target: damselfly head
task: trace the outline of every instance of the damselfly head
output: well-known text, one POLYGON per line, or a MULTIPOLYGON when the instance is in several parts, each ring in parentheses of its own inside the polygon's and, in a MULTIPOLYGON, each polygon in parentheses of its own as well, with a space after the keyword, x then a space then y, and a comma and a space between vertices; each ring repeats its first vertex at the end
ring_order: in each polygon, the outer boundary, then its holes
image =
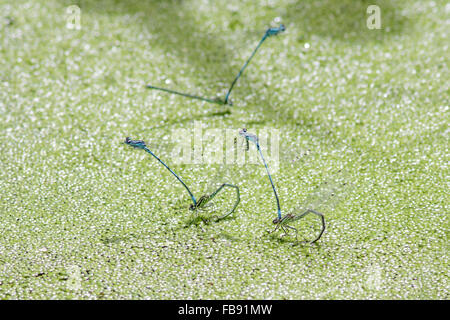
POLYGON ((194 205, 192 204, 189 206, 189 210, 194 211, 195 209, 194 205))
POLYGON ((239 130, 239 135, 242 136, 248 140, 247 131, 247 129, 245 128, 241 128, 243 129, 239 130))
POLYGON ((266 33, 267 36, 272 36, 277 35, 281 32, 284 32, 286 29, 284 25, 282 24, 279 25, 281 26, 274 28, 269 28, 266 33))
POLYGON ((124 143, 136 148, 140 148, 142 149, 146 147, 146 145, 144 141, 142 140, 133 140, 128 137, 127 136, 124 142, 124 143))
POLYGON ((239 131, 239 135, 240 135, 246 138, 247 141, 251 141, 257 145, 258 145, 258 137, 254 134, 248 132, 246 128, 244 128, 239 131))
POLYGON ((277 217, 277 219, 276 217, 273 221, 273 224, 278 224, 281 220, 281 219, 277 217))

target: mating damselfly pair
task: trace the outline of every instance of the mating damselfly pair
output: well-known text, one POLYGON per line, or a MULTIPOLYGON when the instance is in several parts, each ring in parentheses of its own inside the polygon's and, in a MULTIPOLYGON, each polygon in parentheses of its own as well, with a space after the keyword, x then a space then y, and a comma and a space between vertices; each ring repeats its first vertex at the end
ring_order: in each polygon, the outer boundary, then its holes
MULTIPOLYGON (((309 206, 308 205, 296 208, 283 215, 277 191, 272 179, 268 166, 263 155, 262 149, 257 136, 249 132, 245 129, 239 130, 239 135, 243 137, 247 143, 251 142, 255 144, 258 152, 263 163, 275 196, 277 208, 276 218, 271 221, 277 226, 272 232, 276 231, 280 229, 284 231, 284 235, 288 234, 290 229, 294 231, 297 239, 298 229, 292 225, 310 214, 317 216, 320 219, 321 227, 316 236, 311 240, 306 242, 314 243, 321 238, 325 230, 325 218, 323 213, 316 210, 316 207, 326 202, 330 203, 337 198, 336 196, 339 192, 343 184, 327 183, 316 195, 316 202, 309 206)), ((236 209, 240 201, 240 194, 239 187, 234 184, 221 182, 218 188, 212 192, 205 194, 198 198, 196 198, 184 181, 164 162, 151 151, 143 140, 133 140, 127 137, 124 143, 135 148, 142 149, 151 155, 161 163, 183 186, 190 196, 192 203, 189 207, 190 212, 195 212, 207 210, 212 211, 210 217, 202 220, 206 223, 210 221, 219 221, 231 215, 236 209), (220 214, 216 214, 217 209, 212 205, 215 198, 223 191, 228 188, 232 190, 234 189, 236 193, 236 197, 231 208, 220 214)))
POLYGON ((200 96, 192 94, 185 93, 178 91, 170 89, 147 84, 146 87, 150 89, 160 90, 165 92, 182 96, 207 102, 212 103, 226 105, 232 105, 230 97, 232 91, 239 78, 241 77, 244 71, 258 50, 266 39, 272 36, 276 36, 280 33, 285 31, 286 27, 282 24, 278 27, 274 27, 267 29, 263 36, 250 56, 246 61, 239 71, 236 77, 235 77, 225 95, 224 99, 219 98, 213 99, 200 96))
MULTIPOLYGON (((236 192, 236 200, 233 206, 229 211, 224 214, 219 216, 215 215, 209 218, 208 220, 214 220, 218 221, 223 219, 227 217, 234 212, 240 201, 240 195, 239 188, 235 185, 227 183, 223 183, 212 193, 203 195, 197 199, 179 175, 178 175, 164 162, 149 149, 146 144, 143 140, 133 140, 127 137, 124 142, 126 144, 136 148, 144 150, 155 158, 180 182, 188 193, 191 199, 192 203, 189 207, 189 210, 196 212, 200 210, 204 210, 212 205, 212 200, 222 191, 226 188, 234 188, 236 192)), ((203 220, 206 222, 206 219, 203 220)))

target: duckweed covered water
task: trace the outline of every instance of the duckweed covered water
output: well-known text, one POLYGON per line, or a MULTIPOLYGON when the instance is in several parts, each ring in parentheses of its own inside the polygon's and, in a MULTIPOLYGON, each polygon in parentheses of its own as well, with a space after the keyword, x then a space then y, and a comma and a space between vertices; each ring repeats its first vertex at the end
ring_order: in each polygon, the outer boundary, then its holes
POLYGON ((448 130, 449 116, 448 23, 449 5, 444 1, 264 1, 257 5, 252 1, 209 2, 205 1, 99 1, 0 1, 0 200, 0 299, 171 299, 175 298, 308 299, 374 298, 379 299, 448 299, 448 130), (193 128, 196 121, 210 129, 273 128, 280 130, 280 169, 273 174, 284 213, 303 204, 332 173, 344 167, 353 186, 326 215, 327 229, 317 246, 293 245, 293 237, 266 234, 273 229, 276 206, 263 166, 173 165, 188 185, 199 195, 222 176, 241 187, 241 202, 235 215, 219 223, 204 226, 188 213, 189 199, 170 173, 144 154, 120 144, 126 136, 149 140, 170 165, 175 162, 170 156, 173 128, 193 128), (232 93, 234 106, 227 108, 145 89, 145 83, 164 84, 187 92, 209 94, 223 93, 271 21, 287 26, 286 33, 265 43, 232 93), (381 7, 382 30, 367 30, 366 9, 370 3, 381 7), (81 8, 81 30, 66 28, 67 6, 74 4, 81 8))

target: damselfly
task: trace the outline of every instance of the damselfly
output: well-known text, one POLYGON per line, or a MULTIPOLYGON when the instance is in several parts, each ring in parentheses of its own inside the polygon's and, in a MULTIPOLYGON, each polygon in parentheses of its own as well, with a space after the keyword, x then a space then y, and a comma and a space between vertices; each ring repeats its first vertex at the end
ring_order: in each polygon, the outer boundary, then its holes
POLYGON ((247 142, 253 142, 256 146, 258 151, 265 166, 275 197, 277 205, 277 216, 273 221, 276 226, 272 233, 280 228, 284 231, 284 235, 288 234, 290 230, 294 230, 296 234, 296 240, 298 235, 298 230, 292 224, 310 214, 318 216, 320 219, 321 227, 318 235, 309 243, 314 243, 322 237, 326 227, 324 214, 319 212, 317 208, 327 203, 329 204, 336 203, 337 195, 343 187, 348 187, 348 180, 344 179, 333 182, 328 182, 323 185, 318 192, 314 194, 315 200, 313 201, 307 201, 308 205, 298 207, 292 210, 284 216, 282 214, 278 195, 267 165, 262 153, 258 138, 255 134, 249 133, 245 128, 239 131, 239 134, 245 138, 247 142))

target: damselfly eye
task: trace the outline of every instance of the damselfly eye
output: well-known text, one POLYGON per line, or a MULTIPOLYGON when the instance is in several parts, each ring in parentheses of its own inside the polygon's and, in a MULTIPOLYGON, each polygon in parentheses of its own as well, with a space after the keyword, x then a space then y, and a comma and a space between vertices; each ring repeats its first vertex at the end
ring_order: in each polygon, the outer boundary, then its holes
POLYGON ((273 224, 275 224, 279 223, 279 218, 278 217, 273 220, 273 224))
POLYGON ((125 143, 129 143, 130 142, 130 138, 128 136, 127 138, 126 136, 125 143))

